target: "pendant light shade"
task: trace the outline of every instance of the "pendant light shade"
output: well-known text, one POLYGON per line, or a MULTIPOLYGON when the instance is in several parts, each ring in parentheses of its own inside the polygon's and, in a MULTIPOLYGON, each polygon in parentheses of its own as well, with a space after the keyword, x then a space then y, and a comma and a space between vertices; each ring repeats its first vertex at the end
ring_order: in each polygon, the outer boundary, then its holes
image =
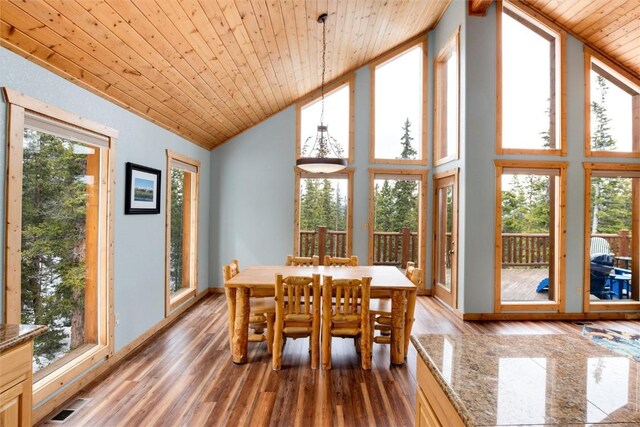
MULTIPOLYGON (((342 151, 335 138, 331 137, 328 130, 328 125, 323 123, 324 117, 324 94, 326 63, 325 59, 326 51, 326 24, 327 14, 323 14, 318 17, 318 23, 321 23, 323 27, 322 68, 321 101, 321 107, 320 124, 317 128, 317 133, 313 144, 308 153, 303 148, 303 157, 296 160, 296 166, 305 171, 313 173, 331 173, 339 171, 343 169, 347 166, 347 160, 341 156, 342 151)), ((303 146, 307 148, 310 137, 309 137, 303 146)))

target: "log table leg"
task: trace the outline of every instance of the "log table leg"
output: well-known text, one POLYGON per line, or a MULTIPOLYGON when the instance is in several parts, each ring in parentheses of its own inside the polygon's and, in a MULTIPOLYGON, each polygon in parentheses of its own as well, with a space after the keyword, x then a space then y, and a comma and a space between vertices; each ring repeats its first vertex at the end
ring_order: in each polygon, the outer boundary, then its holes
POLYGON ((404 362, 404 355, 405 341, 404 337, 405 331, 405 315, 404 311, 406 296, 406 291, 392 291, 392 298, 391 321, 391 363, 397 365, 402 365, 404 362))
POLYGON ((407 357, 410 340, 411 331, 414 323, 414 318, 417 290, 407 291, 407 303, 405 317, 404 347, 404 357, 407 357))
POLYGON ((236 308, 234 328, 232 355, 234 364, 242 364, 247 362, 248 346, 248 332, 250 312, 250 306, 249 299, 250 289, 246 288, 238 288, 236 292, 236 308))
POLYGON ((233 354, 233 340, 235 324, 236 300, 236 288, 225 287, 225 292, 228 310, 228 322, 229 344, 229 349, 233 354))

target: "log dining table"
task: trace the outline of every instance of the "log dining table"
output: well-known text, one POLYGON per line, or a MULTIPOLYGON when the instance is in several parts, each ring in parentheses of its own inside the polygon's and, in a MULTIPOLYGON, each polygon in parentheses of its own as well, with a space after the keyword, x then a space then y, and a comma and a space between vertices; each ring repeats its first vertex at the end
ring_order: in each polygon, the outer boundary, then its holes
POLYGON ((331 276, 335 279, 353 279, 365 277, 372 277, 371 288, 372 309, 375 309, 376 299, 391 298, 391 364, 402 365, 406 356, 412 325, 413 327, 417 287, 397 268, 392 266, 359 266, 355 267, 301 266, 250 266, 225 283, 227 300, 230 308, 229 321, 233 323, 232 352, 233 363, 242 364, 247 362, 250 297, 274 297, 276 273, 285 276, 310 276, 315 273, 324 276, 331 276))

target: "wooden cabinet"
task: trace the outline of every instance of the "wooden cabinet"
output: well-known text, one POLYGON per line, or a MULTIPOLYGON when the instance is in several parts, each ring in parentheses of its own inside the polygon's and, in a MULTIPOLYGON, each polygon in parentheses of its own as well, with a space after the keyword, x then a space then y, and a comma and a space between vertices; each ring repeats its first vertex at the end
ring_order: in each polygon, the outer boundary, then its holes
POLYGON ((418 355, 417 366, 417 376, 418 384, 416 396, 416 420, 415 425, 418 427, 440 427, 444 426, 451 427, 462 427, 464 423, 435 378, 420 355, 418 355))
POLYGON ((31 426, 32 398, 32 342, 30 339, 29 342, 21 344, 0 354, 0 426, 4 427, 25 426, 31 426))

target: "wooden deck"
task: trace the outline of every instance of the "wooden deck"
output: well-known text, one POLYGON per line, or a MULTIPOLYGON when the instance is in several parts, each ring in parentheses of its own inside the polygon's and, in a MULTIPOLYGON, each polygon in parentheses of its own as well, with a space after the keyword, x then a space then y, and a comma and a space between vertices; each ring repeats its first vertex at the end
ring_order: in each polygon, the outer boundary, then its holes
MULTIPOLYGON (((332 356, 334 370, 310 370, 307 340, 288 340, 283 351, 283 370, 272 371, 265 343, 250 344, 250 363, 239 366, 233 365, 228 347, 225 298, 221 295, 211 295, 191 309, 174 324, 137 353, 125 359, 105 378, 87 387, 77 395, 91 400, 64 423, 74 426, 179 426, 225 425, 236 426, 342 425, 349 426, 412 426, 414 422, 416 379, 416 351, 411 345, 406 366, 400 367, 390 366, 388 345, 374 345, 372 371, 362 371, 351 340, 334 339, 332 356)), ((433 298, 419 296, 413 333, 470 334, 517 334, 580 333, 581 327, 569 322, 462 322, 433 298)), ((597 321, 594 325, 640 334, 640 321, 613 322, 597 321)))
POLYGON ((536 291, 537 286, 544 278, 548 277, 548 268, 507 268, 502 270, 502 301, 548 301, 549 297, 548 292, 538 293, 536 291))

